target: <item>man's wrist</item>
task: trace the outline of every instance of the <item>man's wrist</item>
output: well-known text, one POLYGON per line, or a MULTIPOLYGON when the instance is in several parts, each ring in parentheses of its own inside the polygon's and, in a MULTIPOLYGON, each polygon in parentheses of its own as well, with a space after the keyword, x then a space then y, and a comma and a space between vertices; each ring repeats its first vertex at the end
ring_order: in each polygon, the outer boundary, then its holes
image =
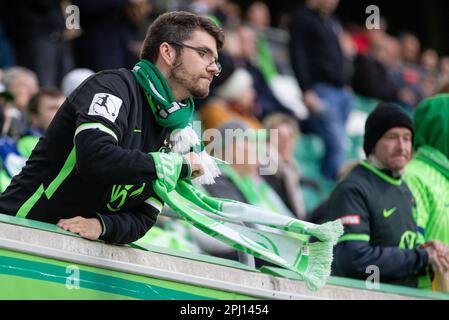
POLYGON ((98 219, 100 223, 102 229, 99 239, 104 240, 105 236, 106 238, 112 229, 110 225, 108 228, 108 224, 110 224, 110 221, 104 217, 104 216, 99 213, 96 214, 96 219, 98 219))
POLYGON ((186 158, 188 157, 183 156, 183 161, 181 169, 181 171, 179 179, 183 179, 188 178, 191 176, 191 165, 189 159, 186 158))
POLYGON ((418 248, 416 249, 415 249, 419 257, 418 259, 419 262, 417 267, 418 267, 416 271, 417 275, 423 275, 429 272, 429 269, 431 269, 429 265, 429 255, 426 249, 422 248, 418 248))

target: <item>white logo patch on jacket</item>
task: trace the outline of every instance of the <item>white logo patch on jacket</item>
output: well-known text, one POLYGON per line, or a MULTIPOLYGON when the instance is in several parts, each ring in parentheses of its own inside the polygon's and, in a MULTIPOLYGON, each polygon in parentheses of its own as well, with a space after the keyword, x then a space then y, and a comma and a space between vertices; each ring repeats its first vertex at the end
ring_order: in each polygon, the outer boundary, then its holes
POLYGON ((109 93, 96 93, 93 98, 92 102, 89 108, 88 115, 102 116, 112 122, 116 122, 115 121, 119 113, 119 111, 122 105, 122 100, 119 98, 109 93))

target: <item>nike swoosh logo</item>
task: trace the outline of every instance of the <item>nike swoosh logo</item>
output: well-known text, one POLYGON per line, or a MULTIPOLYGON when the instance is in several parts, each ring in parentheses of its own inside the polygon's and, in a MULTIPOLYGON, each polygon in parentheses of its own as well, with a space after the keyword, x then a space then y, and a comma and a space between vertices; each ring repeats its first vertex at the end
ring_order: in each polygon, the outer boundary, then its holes
POLYGON ((392 208, 388 210, 386 209, 383 210, 383 216, 386 218, 390 217, 390 216, 396 212, 397 208, 395 207, 392 208))

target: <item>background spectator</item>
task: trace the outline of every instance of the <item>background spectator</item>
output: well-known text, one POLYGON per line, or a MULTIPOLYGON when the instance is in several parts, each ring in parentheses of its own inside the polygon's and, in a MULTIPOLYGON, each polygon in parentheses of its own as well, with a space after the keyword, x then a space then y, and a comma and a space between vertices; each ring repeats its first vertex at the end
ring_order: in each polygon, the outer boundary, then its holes
POLYGON ((238 28, 238 38, 240 42, 241 49, 240 54, 237 58, 237 64, 241 64, 249 73, 251 75, 255 91, 257 92, 256 98, 260 111, 258 116, 260 119, 269 114, 275 112, 279 112, 292 113, 287 107, 283 105, 275 95, 270 85, 271 80, 276 76, 277 72, 273 61, 270 57, 266 43, 262 53, 258 47, 259 43, 267 40, 265 39, 257 38, 256 32, 247 26, 242 26, 238 28))
POLYGON ((438 82, 439 80, 439 86, 442 86, 448 83, 449 83, 449 57, 447 56, 445 56, 440 59, 439 68, 439 77, 438 82))
POLYGON ((37 77, 32 71, 22 67, 13 67, 6 70, 2 80, 6 87, 7 91, 11 93, 13 100, 6 103, 4 110, 5 119, 2 132, 16 140, 25 132, 27 124, 27 107, 31 98, 39 89, 37 77))
POLYGON ((88 68, 96 72, 107 69, 122 68, 124 67, 129 68, 137 61, 137 55, 139 48, 136 44, 140 24, 143 22, 151 11, 151 7, 146 0, 119 0, 115 1, 103 0, 96 1, 82 0, 74 0, 73 4, 78 6, 83 18, 80 20, 82 31, 82 35, 78 38, 74 40, 74 44, 76 63, 77 67, 84 68, 88 68))
POLYGON ((402 64, 395 73, 395 81, 400 88, 399 95, 399 100, 405 107, 414 108, 423 97, 424 95, 424 91, 421 82, 423 75, 422 70, 418 64, 420 55, 420 43, 418 38, 414 35, 410 33, 403 33, 399 38, 401 49, 402 64))
MULTIPOLYGON (((449 216, 447 212, 447 200, 449 196, 449 149, 448 144, 449 122, 449 94, 441 94, 424 100, 418 106, 413 120, 416 131, 415 146, 416 152, 413 159, 407 166, 405 178, 415 198, 417 206, 417 225, 426 240, 437 240, 449 246, 449 216)), ((444 286, 440 281, 449 283, 449 274, 438 273, 432 283, 435 290, 444 291, 444 286)))
POLYGON ((44 136, 47 129, 66 97, 62 93, 59 89, 50 87, 42 88, 37 94, 32 97, 28 106, 29 122, 29 126, 25 133, 17 142, 17 147, 19 151, 25 158, 29 158, 33 149, 34 149, 37 144, 40 137, 44 136))
POLYGON ((413 119, 416 130, 415 145, 416 153, 413 159, 407 167, 405 178, 415 196, 418 208, 417 213, 418 225, 424 235, 426 240, 438 240, 449 245, 449 217, 447 214, 447 194, 449 190, 449 145, 447 140, 449 129, 449 94, 440 94, 422 101, 418 107, 413 119))
POLYGON ((264 119, 263 123, 266 129, 271 130, 276 130, 278 144, 276 146, 279 156, 279 166, 277 172, 272 175, 264 175, 263 177, 277 193, 291 211, 295 214, 298 219, 305 220, 306 216, 304 201, 300 185, 301 173, 299 167, 294 158, 294 153, 296 144, 299 139, 300 134, 297 122, 293 119, 284 114, 278 113, 274 113, 264 119))
POLYGON ((11 45, 9 41, 6 37, 4 33, 3 26, 0 18, 0 69, 3 68, 11 67, 11 66, 15 65, 15 57, 11 47, 11 45))
POLYGON ((18 108, 21 112, 25 112, 30 99, 38 91, 39 87, 38 80, 35 73, 28 69, 21 67, 13 67, 6 70, 3 76, 3 82, 6 86, 7 90, 11 93, 14 99, 13 102, 14 106, 18 108))
POLYGON ((36 0, 32 1, 22 0, 18 0, 10 2, 0 1, 0 17, 3 22, 6 35, 12 44, 17 64, 32 70, 36 73, 41 85, 46 86, 58 86, 63 76, 74 67, 73 58, 67 42, 64 38, 65 21, 60 1, 44 0, 36 0))
POLYGON ((90 76, 94 74, 92 70, 84 68, 78 68, 80 69, 75 69, 71 71, 67 74, 64 77, 61 83, 61 89, 63 94, 67 97, 85 80, 90 76))
POLYGON ((339 169, 345 159, 345 146, 347 137, 345 127, 351 108, 352 99, 350 92, 343 88, 346 84, 344 55, 340 44, 341 27, 332 15, 338 4, 339 0, 308 0, 304 6, 294 13, 291 19, 290 30, 291 39, 290 44, 290 50, 293 68, 304 95, 304 101, 310 113, 308 124, 311 130, 319 135, 325 144, 325 153, 322 162, 322 171, 325 177, 335 180, 339 169))
POLYGON ((367 96, 388 101, 397 101, 399 88, 394 81, 394 80, 389 69, 391 56, 391 51, 388 42, 393 41, 386 37, 382 37, 373 43, 368 55, 358 54, 354 61, 354 74, 352 80, 352 86, 355 92, 367 96))
POLYGON ((57 111, 64 101, 65 98, 59 90, 55 88, 44 88, 31 98, 27 111, 29 114, 29 126, 20 137, 17 141, 6 135, 0 138, 0 162, 1 166, 0 175, 0 192, 3 192, 10 183, 13 177, 20 172, 26 161, 30 156, 32 152, 39 140, 45 133, 50 123, 54 117, 57 111))
POLYGON ((215 88, 215 98, 210 98, 206 104, 201 107, 200 112, 202 123, 205 128, 217 128, 222 124, 228 121, 239 119, 243 121, 253 128, 262 128, 260 121, 255 117, 256 107, 255 101, 256 97, 256 93, 253 87, 253 82, 251 76, 245 69, 237 68, 224 83, 215 88))
POLYGON ((415 64, 419 63, 419 60, 421 47, 419 39, 413 34, 408 32, 404 32, 404 33, 400 35, 399 40, 400 40, 401 48, 402 60, 406 63, 411 64, 415 64))

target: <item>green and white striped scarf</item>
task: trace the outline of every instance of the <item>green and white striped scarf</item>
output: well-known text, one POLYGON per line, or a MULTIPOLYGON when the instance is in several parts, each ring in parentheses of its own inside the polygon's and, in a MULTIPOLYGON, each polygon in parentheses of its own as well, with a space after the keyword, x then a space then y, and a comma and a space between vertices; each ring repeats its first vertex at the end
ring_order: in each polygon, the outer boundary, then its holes
POLYGON ((330 274, 333 247, 343 232, 342 224, 338 220, 321 225, 317 225, 274 213, 254 206, 231 200, 210 197, 202 193, 188 180, 178 181, 176 189, 169 192, 161 181, 157 180, 153 182, 153 189, 172 209, 198 229, 238 250, 245 252, 298 273, 305 282, 309 289, 317 290, 324 286, 330 274), (236 224, 241 222, 260 225, 273 228, 273 232, 267 231, 267 227, 261 230, 236 224), (316 237, 319 241, 314 243, 310 243, 290 234, 316 237), (279 234, 278 230, 286 231, 285 234, 279 234))

